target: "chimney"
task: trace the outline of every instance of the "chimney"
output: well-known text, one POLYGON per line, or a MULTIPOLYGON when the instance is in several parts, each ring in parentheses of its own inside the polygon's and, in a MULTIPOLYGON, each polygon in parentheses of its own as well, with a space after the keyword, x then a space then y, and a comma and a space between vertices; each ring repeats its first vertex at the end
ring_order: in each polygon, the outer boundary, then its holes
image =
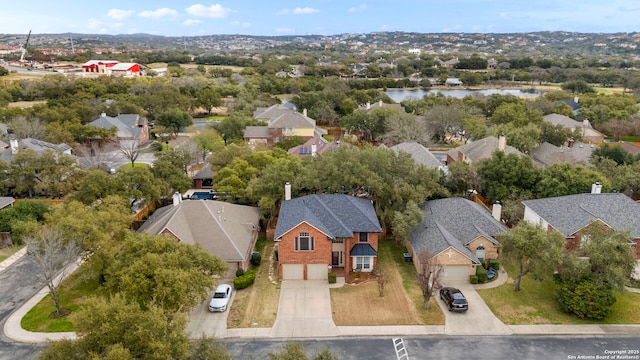
POLYGON ((101 117, 106 117, 106 113, 104 112, 102 112, 101 115, 101 117))
POLYGON ((172 197, 173 202, 173 206, 176 206, 182 202, 182 197, 180 193, 179 192, 175 192, 172 197))
POLYGON ((601 192, 602 186, 599 182, 595 182, 597 183, 592 184, 591 193, 594 194, 600 194, 601 192))
POLYGON ((10 139, 10 142, 11 152, 13 155, 17 154, 17 153, 19 149, 19 141, 16 139, 10 139))
POLYGON ((314 157, 317 155, 317 146, 316 144, 312 144, 311 147, 311 156, 314 157))
POLYGON ((382 107, 383 103, 383 102, 381 99, 379 102, 379 107, 382 107))
POLYGON ((503 134, 501 134, 498 139, 498 150, 499 150, 504 152, 506 147, 506 136, 503 134))
POLYGON ((502 207, 499 201, 495 201, 497 202, 492 206, 492 214, 493 218, 497 220, 497 221, 501 221, 501 215, 502 207))
POLYGON ((579 97, 577 96, 574 97, 574 102, 577 103, 579 102, 579 97))
POLYGON ((307 117, 307 110, 308 109, 304 108, 302 113, 304 117, 307 117))
POLYGON ((288 181, 285 185, 285 200, 291 200, 291 185, 288 181))
POLYGON ((367 102, 366 106, 366 110, 369 110, 371 107, 371 103, 369 102, 367 102))
POLYGON ((590 123, 588 119, 584 119, 586 120, 583 120, 583 126, 584 128, 588 128, 591 127, 590 123))

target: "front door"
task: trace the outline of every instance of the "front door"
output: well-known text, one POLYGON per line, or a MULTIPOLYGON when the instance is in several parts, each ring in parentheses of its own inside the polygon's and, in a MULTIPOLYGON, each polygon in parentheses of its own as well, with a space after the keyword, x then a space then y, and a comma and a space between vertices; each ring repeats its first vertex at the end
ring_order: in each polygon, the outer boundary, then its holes
POLYGON ((340 267, 344 266, 344 253, 341 251, 333 251, 332 254, 332 266, 340 267))

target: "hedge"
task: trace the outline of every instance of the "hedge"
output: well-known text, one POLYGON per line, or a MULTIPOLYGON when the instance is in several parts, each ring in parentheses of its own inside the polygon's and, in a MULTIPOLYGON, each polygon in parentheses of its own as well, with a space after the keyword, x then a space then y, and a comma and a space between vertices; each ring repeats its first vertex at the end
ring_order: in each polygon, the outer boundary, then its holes
POLYGON ((253 270, 248 270, 242 276, 234 278, 234 288, 237 289, 242 289, 246 288, 254 283, 255 279, 255 271, 253 270))
POLYGON ((477 266, 476 269, 476 274, 479 283, 485 283, 487 279, 487 271, 481 266, 477 266))
POLYGON ((328 273, 328 281, 331 285, 332 284, 336 283, 337 279, 337 277, 336 273, 332 272, 328 273))

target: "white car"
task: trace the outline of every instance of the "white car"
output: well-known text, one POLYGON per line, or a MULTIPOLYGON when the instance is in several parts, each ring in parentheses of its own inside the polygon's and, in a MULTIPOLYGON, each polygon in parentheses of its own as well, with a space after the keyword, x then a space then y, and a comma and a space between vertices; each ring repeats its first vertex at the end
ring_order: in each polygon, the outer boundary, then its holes
POLYGON ((230 299, 232 295, 232 287, 227 284, 218 285, 213 294, 208 308, 210 312, 223 312, 227 309, 230 299))

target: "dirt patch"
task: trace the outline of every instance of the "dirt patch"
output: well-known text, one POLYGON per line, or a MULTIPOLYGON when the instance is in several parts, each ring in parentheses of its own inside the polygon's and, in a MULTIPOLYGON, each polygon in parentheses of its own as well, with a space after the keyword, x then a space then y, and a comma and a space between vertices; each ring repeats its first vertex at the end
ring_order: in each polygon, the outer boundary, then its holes
POLYGON ((509 324, 551 324, 551 321, 537 314, 538 310, 536 308, 528 306, 522 306, 514 307, 508 304, 500 306, 500 318, 505 319, 510 319, 509 324))
POLYGON ((71 314, 72 312, 71 310, 67 309, 60 309, 59 313, 55 311, 49 314, 49 317, 53 319, 62 318, 67 316, 71 314))
POLYGON ((274 242, 268 242, 261 253, 263 259, 261 265, 257 268, 256 277, 254 284, 248 288, 237 291, 231 307, 230 308, 227 323, 228 328, 272 327, 276 319, 279 301, 280 291, 280 285, 277 279, 276 263, 273 259, 274 242))

